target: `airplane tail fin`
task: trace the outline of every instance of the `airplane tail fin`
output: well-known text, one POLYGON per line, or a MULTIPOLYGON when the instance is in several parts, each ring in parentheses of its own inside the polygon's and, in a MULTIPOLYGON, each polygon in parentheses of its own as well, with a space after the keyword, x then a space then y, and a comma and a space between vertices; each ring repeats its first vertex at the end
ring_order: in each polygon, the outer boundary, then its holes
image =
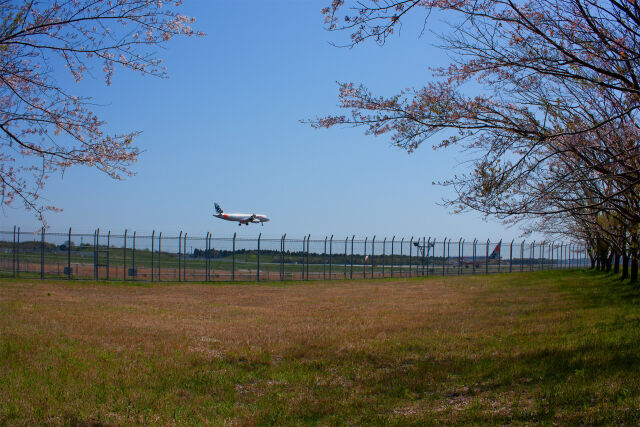
POLYGON ((494 249, 490 256, 491 259, 500 258, 500 244, 498 244, 494 249))
POLYGON ((222 208, 220 206, 217 202, 214 202, 215 209, 217 213, 218 214, 222 214, 223 212, 222 208))

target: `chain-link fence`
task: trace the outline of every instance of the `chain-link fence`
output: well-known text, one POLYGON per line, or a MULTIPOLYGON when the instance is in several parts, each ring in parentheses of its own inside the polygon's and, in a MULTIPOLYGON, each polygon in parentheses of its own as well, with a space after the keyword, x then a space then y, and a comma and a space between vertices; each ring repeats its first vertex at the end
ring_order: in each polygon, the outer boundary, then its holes
POLYGON ((580 268, 590 265, 585 246, 579 243, 487 240, 438 240, 428 237, 357 238, 327 236, 317 239, 311 237, 291 238, 284 235, 279 238, 248 238, 236 236, 219 237, 209 233, 205 236, 191 236, 186 233, 170 236, 154 232, 150 235, 140 235, 133 231, 119 234, 97 230, 91 234, 49 232, 43 229, 36 232, 25 232, 16 227, 11 231, 0 231, 0 275, 17 277, 153 281, 250 281, 394 278, 423 276, 477 274, 580 268))

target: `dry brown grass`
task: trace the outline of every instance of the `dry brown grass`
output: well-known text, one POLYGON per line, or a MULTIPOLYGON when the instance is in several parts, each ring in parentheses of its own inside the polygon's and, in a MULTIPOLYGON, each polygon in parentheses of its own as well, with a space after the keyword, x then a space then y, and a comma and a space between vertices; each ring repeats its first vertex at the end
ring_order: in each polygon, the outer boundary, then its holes
POLYGON ((14 322, 34 324, 50 331, 97 344, 106 344, 115 348, 139 346, 157 347, 159 337, 167 350, 188 347, 189 351, 237 352, 239 347, 278 354, 294 350, 333 347, 337 349, 352 349, 361 347, 373 339, 399 334, 411 334, 423 329, 445 334, 459 330, 474 317, 469 304, 474 297, 474 289, 483 286, 483 279, 444 280, 380 282, 328 282, 279 287, 273 286, 241 285, 213 286, 176 284, 169 286, 142 287, 98 285, 83 283, 50 282, 4 283, 0 288, 0 300, 20 303, 20 319, 14 318, 14 322), (465 284, 465 293, 459 290, 465 284))
MULTIPOLYGON (((78 421, 122 424, 228 422, 254 423, 343 422, 506 422, 574 419, 577 415, 558 402, 559 410, 548 411, 548 402, 584 362, 585 331, 592 330, 598 322, 591 312, 582 308, 575 292, 549 284, 549 280, 575 280, 551 273, 417 280, 302 283, 283 285, 210 285, 182 284, 139 286, 57 281, 0 281, 0 328, 3 360, 17 363, 0 369, 11 385, 0 388, 0 397, 11 403, 0 407, 0 422, 47 422, 62 425, 78 421)), ((620 383, 607 393, 619 393, 620 383)))

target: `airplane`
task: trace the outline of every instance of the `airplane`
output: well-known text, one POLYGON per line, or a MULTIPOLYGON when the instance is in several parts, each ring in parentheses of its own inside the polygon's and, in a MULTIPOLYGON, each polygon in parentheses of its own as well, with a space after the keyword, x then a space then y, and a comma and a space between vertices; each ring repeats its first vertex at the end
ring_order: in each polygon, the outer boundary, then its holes
MULTIPOLYGON (((464 256, 461 261, 463 262, 459 263, 457 258, 451 256, 453 265, 462 265, 469 266, 474 264, 473 257, 468 256, 464 256)), ((502 244, 498 243, 488 258, 488 261, 497 260, 499 264, 501 258, 500 253, 501 245, 502 244)), ((479 267, 481 263, 487 262, 487 256, 478 256, 476 255, 475 259, 476 267, 479 267)))
POLYGON ((229 221, 237 221, 239 226, 243 225, 243 224, 248 226, 249 223, 259 223, 263 226, 265 222, 271 221, 266 215, 256 214, 234 213, 230 213, 228 214, 224 212, 218 203, 214 203, 216 213, 212 216, 229 221))
MULTIPOLYGON (((417 247, 418 251, 421 255, 426 257, 435 256, 435 242, 431 242, 424 244, 420 242, 414 242, 413 244, 417 247), (433 256, 431 254, 433 248, 433 256)), ((473 257, 467 256, 463 256, 460 261, 459 258, 454 256, 448 256, 447 258, 452 265, 456 266, 458 265, 471 266, 475 263, 473 257)), ((496 260, 499 264, 501 258, 500 253, 501 243, 498 243, 488 258, 489 262, 496 260)), ((481 263, 485 263, 487 260, 487 256, 480 256, 476 255, 475 259, 476 267, 479 267, 481 263)))

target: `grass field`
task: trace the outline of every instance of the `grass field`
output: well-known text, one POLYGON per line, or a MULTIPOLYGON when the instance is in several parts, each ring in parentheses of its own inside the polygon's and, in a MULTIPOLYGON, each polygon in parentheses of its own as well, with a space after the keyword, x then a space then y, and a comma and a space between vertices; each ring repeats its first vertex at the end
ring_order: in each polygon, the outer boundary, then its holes
POLYGON ((229 285, 105 283, 2 279, 0 283, 0 424, 114 425, 135 424, 421 424, 615 424, 636 424, 640 414, 640 291, 608 276, 586 272, 553 271, 536 273, 421 279, 229 285))

